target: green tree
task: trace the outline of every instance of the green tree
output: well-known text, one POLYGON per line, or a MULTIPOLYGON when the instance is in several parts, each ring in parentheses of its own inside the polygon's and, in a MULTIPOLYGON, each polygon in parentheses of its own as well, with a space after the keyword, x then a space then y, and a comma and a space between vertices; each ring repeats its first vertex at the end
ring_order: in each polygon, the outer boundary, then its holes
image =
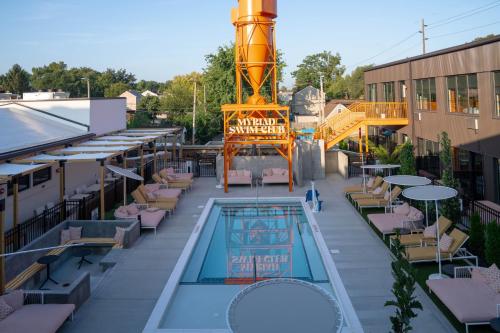
POLYGON ((399 161, 401 166, 400 171, 401 174, 406 175, 416 175, 416 163, 414 153, 414 148, 410 141, 404 143, 401 147, 399 155, 399 161))
POLYGON ((0 92, 4 92, 6 91, 5 84, 5 75, 0 74, 0 92))
MULTIPOLYGON (((108 68, 103 72, 99 75, 94 83, 95 89, 101 92, 106 97, 115 97, 113 96, 106 96, 106 90, 110 89, 112 85, 120 83, 122 83, 121 87, 124 87, 125 84, 129 87, 123 91, 125 91, 132 88, 136 80, 135 75, 131 73, 128 73, 125 69, 121 69, 117 70, 108 68)), ((117 84, 115 87, 119 87, 117 84)))
POLYGON ((323 51, 323 52, 307 56, 292 74, 295 79, 295 88, 297 92, 310 85, 316 87, 320 87, 320 76, 324 76, 324 89, 326 92, 330 92, 336 80, 341 80, 346 68, 341 65, 341 58, 338 53, 334 55, 329 51, 323 51))
POLYGON ((399 162, 399 158, 403 145, 399 145, 395 147, 393 151, 389 151, 388 149, 381 145, 375 147, 372 143, 370 148, 378 160, 383 164, 396 164, 399 162))
POLYGON ((495 264, 500 267, 500 226, 498 225, 496 220, 492 220, 486 227, 485 240, 485 256, 487 263, 491 265, 495 264))
POLYGON ((31 81, 32 87, 36 90, 56 90, 60 89, 64 91, 67 91, 70 85, 74 82, 75 78, 71 74, 68 69, 66 64, 61 61, 59 62, 53 62, 48 65, 40 67, 34 67, 32 70, 32 76, 31 81))
POLYGON ((399 234, 396 234, 394 245, 395 260, 391 263, 392 273, 394 280, 393 286, 391 290, 394 297, 394 299, 385 302, 384 306, 396 308, 395 314, 390 317, 392 328, 392 332, 397 333, 404 333, 409 332, 413 329, 411 325, 411 320, 417 317, 415 310, 423 310, 422 304, 414 297, 416 280, 414 279, 415 273, 414 269, 403 256, 404 249, 399 240, 399 234))
POLYGON ((11 68, 5 75, 3 78, 2 83, 3 90, 11 92, 17 94, 21 94, 30 90, 30 74, 19 65, 15 63, 11 68))
POLYGON ((154 116, 159 113, 160 109, 160 101, 159 97, 153 96, 144 96, 146 97, 142 97, 137 107, 137 109, 141 111, 145 111, 154 116))
POLYGON ((81 67, 79 68, 72 68, 67 71, 69 71, 70 79, 69 86, 64 89, 68 92, 70 92, 70 96, 80 98, 87 97, 87 79, 91 80, 90 81, 91 97, 104 97, 104 91, 101 87, 96 84, 100 75, 98 71, 88 67, 81 67))
POLYGON ((145 128, 150 127, 151 123, 151 119, 150 115, 146 112, 136 112, 133 116, 129 123, 127 127, 130 128, 145 128))
MULTIPOLYGON (((440 138, 440 152, 441 176, 441 180, 444 186, 447 186, 458 190, 458 183, 453 176, 452 155, 452 150, 451 141, 448 136, 447 132, 442 132, 440 138)), ((441 214, 448 218, 454 222, 458 222, 460 218, 460 204, 458 198, 453 198, 441 202, 441 214)))
POLYGON ((480 217, 478 213, 474 213, 470 219, 470 229, 469 236, 470 238, 468 243, 470 251, 474 254, 480 257, 484 257, 485 237, 485 232, 483 224, 481 222, 480 217))
POLYGON ((127 83, 117 82, 119 83, 114 83, 112 84, 104 90, 104 96, 108 98, 121 96, 120 95, 131 88, 130 87, 127 83))
POLYGON ((346 75, 345 79, 347 88, 347 92, 348 98, 353 99, 359 99, 364 97, 364 91, 365 87, 364 82, 364 72, 374 66, 370 64, 371 65, 361 66, 357 67, 350 75, 346 75))
POLYGON ((158 94, 162 94, 168 85, 168 82, 163 82, 149 81, 141 80, 135 85, 135 89, 141 93, 147 90, 151 91, 158 94))

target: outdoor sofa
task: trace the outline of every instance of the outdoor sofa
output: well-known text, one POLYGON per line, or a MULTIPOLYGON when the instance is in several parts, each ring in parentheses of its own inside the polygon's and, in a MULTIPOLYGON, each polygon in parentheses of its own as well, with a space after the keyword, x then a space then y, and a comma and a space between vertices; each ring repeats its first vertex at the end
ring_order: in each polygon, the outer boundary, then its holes
POLYGON ((494 284, 498 285, 498 281, 490 280, 482 273, 486 270, 497 270, 496 275, 498 276, 499 272, 497 267, 493 266, 488 269, 468 266, 470 267, 456 267, 455 270, 454 278, 448 279, 427 280, 426 283, 429 288, 430 292, 434 293, 439 299, 462 324, 465 324, 467 333, 470 325, 489 325, 490 320, 497 317, 500 303, 500 294, 494 284))
POLYGON ((287 169, 279 168, 271 168, 267 169, 264 169, 262 173, 262 185, 267 184, 288 184, 289 182, 289 172, 287 169))
POLYGON ((5 333, 28 333, 32 332, 41 333, 55 333, 73 313, 75 306, 74 304, 43 304, 43 294, 38 293, 41 304, 25 304, 27 294, 20 290, 17 290, 5 295, 0 296, 0 301, 2 310, 9 309, 8 311, 13 311, 0 321, 0 332, 5 333))

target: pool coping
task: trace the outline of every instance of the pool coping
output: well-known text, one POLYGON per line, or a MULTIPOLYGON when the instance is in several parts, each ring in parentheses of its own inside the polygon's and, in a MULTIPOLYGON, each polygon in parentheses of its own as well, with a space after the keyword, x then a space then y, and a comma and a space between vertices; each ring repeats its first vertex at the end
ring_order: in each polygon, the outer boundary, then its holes
MULTIPOLYGON (((180 333, 184 332, 195 333, 231 333, 231 329, 171 329, 159 328, 166 311, 174 299, 177 288, 200 236, 203 228, 213 207, 216 202, 229 203, 237 203, 243 201, 248 202, 249 198, 210 198, 204 208, 169 278, 156 303, 142 332, 145 333, 180 333)), ((361 324, 341 279, 337 269, 322 235, 318 224, 310 207, 302 197, 265 197, 257 199, 261 202, 271 202, 275 203, 295 201, 302 204, 307 220, 311 227, 312 233, 319 251, 328 276, 330 280, 330 284, 339 302, 347 326, 342 331, 343 333, 354 332, 363 332, 361 324)))

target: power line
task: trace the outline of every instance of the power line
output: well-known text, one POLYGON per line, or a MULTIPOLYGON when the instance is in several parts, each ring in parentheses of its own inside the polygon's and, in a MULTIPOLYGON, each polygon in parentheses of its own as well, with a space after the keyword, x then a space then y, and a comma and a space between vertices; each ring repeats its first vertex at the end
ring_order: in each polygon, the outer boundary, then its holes
POLYGON ((495 25, 500 23, 500 21, 497 21, 489 24, 478 26, 471 28, 463 30, 450 33, 442 34, 431 37, 431 39, 439 38, 452 35, 458 34, 470 31, 479 29, 481 28, 490 26, 495 25))
POLYGON ((496 7, 500 6, 500 0, 498 0, 483 6, 470 10, 467 11, 457 15, 449 17, 445 19, 429 24, 429 29, 434 29, 438 27, 452 23, 469 17, 487 11, 496 7))

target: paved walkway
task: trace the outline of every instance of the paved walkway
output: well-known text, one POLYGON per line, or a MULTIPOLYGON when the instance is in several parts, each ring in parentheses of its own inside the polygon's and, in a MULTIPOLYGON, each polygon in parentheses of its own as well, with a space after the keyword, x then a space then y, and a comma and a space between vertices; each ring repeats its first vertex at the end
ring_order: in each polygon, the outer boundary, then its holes
MULTIPOLYGON (((216 183, 214 178, 196 179, 193 190, 183 197, 175 214, 161 226, 156 237, 152 233, 148 233, 139 240, 132 249, 127 250, 114 268, 107 273, 91 297, 76 314, 73 322, 66 323, 61 331, 65 333, 101 332, 112 333, 134 333, 141 332, 165 284, 205 204, 210 197, 244 197, 255 196, 255 192, 246 187, 234 187, 227 196, 222 190, 215 188, 216 183)), ((390 253, 383 243, 342 195, 342 188, 347 184, 341 176, 333 175, 326 180, 318 181, 316 185, 325 203, 324 211, 316 216, 328 247, 339 251, 333 258, 355 309, 366 332, 388 332, 390 328, 389 316, 393 313, 392 309, 384 308, 383 303, 391 297, 392 278, 390 268, 390 253)), ((425 309, 413 323, 414 332, 456 332, 422 290, 418 289, 418 296, 425 309)), ((259 196, 303 196, 307 188, 297 188, 295 193, 290 194, 285 186, 268 186, 259 192, 259 196)))

